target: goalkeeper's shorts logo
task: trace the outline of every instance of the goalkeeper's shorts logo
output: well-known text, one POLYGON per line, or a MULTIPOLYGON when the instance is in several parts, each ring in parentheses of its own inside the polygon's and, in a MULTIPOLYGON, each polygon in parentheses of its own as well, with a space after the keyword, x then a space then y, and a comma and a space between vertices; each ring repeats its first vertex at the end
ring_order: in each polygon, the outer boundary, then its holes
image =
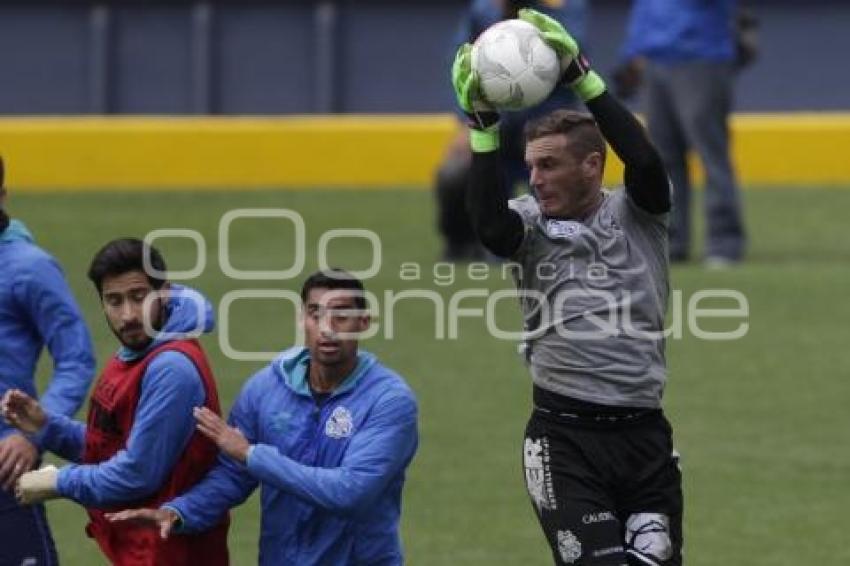
POLYGON ((582 556, 582 547, 581 543, 575 535, 569 530, 557 531, 557 537, 558 551, 563 561, 568 564, 572 564, 582 556))
POLYGON ((539 439, 526 438, 524 446, 524 464, 527 490, 539 513, 543 510, 553 510, 557 508, 549 465, 550 460, 548 439, 544 437, 539 439))

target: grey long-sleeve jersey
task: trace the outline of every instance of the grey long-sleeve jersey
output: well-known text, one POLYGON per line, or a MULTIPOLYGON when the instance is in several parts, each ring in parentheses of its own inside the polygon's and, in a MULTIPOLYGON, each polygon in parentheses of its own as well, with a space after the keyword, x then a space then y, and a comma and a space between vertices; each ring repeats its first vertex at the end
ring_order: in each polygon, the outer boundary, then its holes
POLYGON ((505 200, 498 150, 473 154, 468 206, 477 234, 491 252, 518 262, 517 281, 527 333, 528 357, 534 382, 543 389, 577 399, 610 406, 658 408, 666 379, 663 325, 668 294, 667 229, 671 191, 664 164, 637 119, 615 98, 606 92, 586 103, 606 140, 625 165, 624 189, 603 192, 603 201, 593 213, 580 221, 544 217, 533 197, 505 200))
POLYGON ((542 215, 536 201, 530 196, 511 200, 509 206, 521 216, 525 231, 522 241, 511 259, 518 264, 516 276, 527 339, 527 356, 534 383, 547 390, 585 401, 612 406, 659 407, 666 379, 663 328, 669 289, 667 250, 667 213, 651 214, 635 204, 625 190, 603 191, 603 201, 596 211, 584 221, 548 219, 542 215))

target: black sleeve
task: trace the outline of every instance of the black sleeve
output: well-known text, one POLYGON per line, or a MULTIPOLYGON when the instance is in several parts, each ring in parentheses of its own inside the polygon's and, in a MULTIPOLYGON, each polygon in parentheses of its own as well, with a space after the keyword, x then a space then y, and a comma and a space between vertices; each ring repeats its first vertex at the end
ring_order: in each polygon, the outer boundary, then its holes
POLYGON ((501 257, 509 257, 519 248, 524 236, 524 226, 520 215, 508 207, 499 152, 495 151, 484 153, 473 153, 469 189, 467 197, 467 207, 475 231, 483 245, 494 254, 501 257))
POLYGON ((626 190, 633 201, 644 210, 653 214, 660 214, 670 211, 671 201, 668 176, 660 156, 648 138, 644 128, 631 112, 610 93, 606 92, 587 102, 587 106, 596 120, 603 135, 625 165, 624 182, 626 190))

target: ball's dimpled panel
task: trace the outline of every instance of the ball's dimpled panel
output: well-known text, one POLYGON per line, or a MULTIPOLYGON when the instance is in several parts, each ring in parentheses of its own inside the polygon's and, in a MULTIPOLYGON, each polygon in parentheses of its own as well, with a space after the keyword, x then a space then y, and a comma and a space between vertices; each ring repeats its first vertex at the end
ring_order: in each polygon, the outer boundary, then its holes
POLYGON ((532 70, 537 77, 542 81, 548 83, 556 83, 560 76, 560 63, 556 53, 541 40, 539 40, 539 44, 535 44, 532 54, 532 70))

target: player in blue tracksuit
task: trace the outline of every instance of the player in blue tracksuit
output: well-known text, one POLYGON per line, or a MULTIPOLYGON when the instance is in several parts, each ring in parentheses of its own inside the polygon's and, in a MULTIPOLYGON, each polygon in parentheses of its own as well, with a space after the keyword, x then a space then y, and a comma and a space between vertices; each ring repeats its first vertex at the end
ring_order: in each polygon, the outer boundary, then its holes
MULTIPOLYGON (((72 415, 80 408, 93 376, 95 364, 89 332, 60 267, 50 255, 36 245, 31 234, 22 222, 10 218, 4 210, 3 165, 0 158, 0 397, 9 389, 18 388, 36 397, 35 371, 38 358, 46 345, 53 360, 53 373, 41 402, 55 414, 72 415)), ((40 437, 26 438, 0 419, 0 519, 0 564, 19 564, 34 558, 39 565, 56 563, 56 553, 42 506, 22 507, 17 504, 9 489, 21 474, 33 468, 39 460, 40 437)))
MULTIPOLYGON (((88 508, 91 520, 88 530, 111 560, 122 565, 132 546, 149 558, 160 551, 120 527, 112 528, 97 510, 146 501, 163 502, 196 482, 215 461, 216 447, 195 432, 193 408, 205 405, 217 409, 218 401, 203 352, 189 340, 214 328, 212 305, 198 292, 165 280, 166 265, 158 250, 137 239, 125 238, 110 241, 95 255, 88 274, 99 294, 107 323, 122 345, 106 366, 93 394, 87 425, 43 409, 36 401, 17 389, 6 392, 1 403, 4 418, 25 432, 42 436, 44 447, 69 460, 82 463, 66 465, 60 469, 50 466, 22 475, 15 488, 19 502, 36 503, 59 497, 69 498, 88 508), (167 491, 174 485, 181 485, 180 491, 167 491), (199 441, 207 446, 203 452, 198 449, 199 441), (187 453, 197 457, 187 464, 187 453)), ((173 547, 186 547, 180 540, 173 547)))
POLYGON ((215 440, 223 452, 216 467, 193 489, 156 510, 125 511, 113 516, 114 520, 144 519, 158 523, 165 537, 174 525, 187 532, 208 529, 230 508, 243 502, 259 484, 262 490, 262 522, 260 540, 260 563, 264 565, 395 565, 403 563, 399 531, 402 489, 406 470, 418 445, 417 408, 414 394, 399 375, 380 364, 373 355, 359 350, 354 334, 368 328, 361 283, 340 271, 312 275, 301 288, 306 346, 289 349, 247 381, 230 414, 229 426, 206 410, 196 411, 200 430, 215 440))
MULTIPOLYGON (((168 475, 194 433, 193 408, 204 404, 205 390, 197 369, 189 358, 177 351, 166 351, 157 355, 149 365, 142 380, 140 398, 127 448, 105 462, 95 465, 69 464, 58 471, 56 495, 74 500, 84 506, 96 508, 114 506, 141 499, 157 490, 168 475)), ((211 304, 198 291, 171 283, 165 314, 167 318, 160 333, 167 338, 157 337, 141 350, 135 350, 123 345, 116 354, 123 362, 138 359, 173 337, 201 332, 210 333, 214 326, 214 316, 211 304)), ((48 411, 46 424, 42 430, 44 447, 72 462, 80 462, 85 441, 86 424, 48 411)))

